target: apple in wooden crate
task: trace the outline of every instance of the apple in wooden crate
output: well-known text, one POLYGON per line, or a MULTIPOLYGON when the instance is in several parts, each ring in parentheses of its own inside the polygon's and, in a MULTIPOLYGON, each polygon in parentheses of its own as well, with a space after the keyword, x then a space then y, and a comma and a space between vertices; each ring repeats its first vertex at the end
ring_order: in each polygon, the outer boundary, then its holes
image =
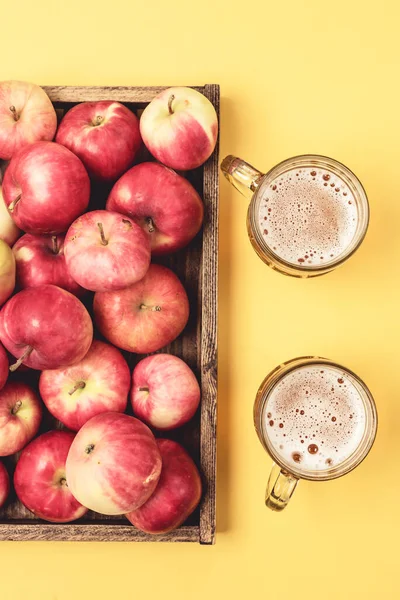
POLYGON ((16 242, 12 249, 16 262, 17 287, 21 289, 47 284, 52 284, 62 288, 79 297, 83 295, 85 291, 72 277, 67 268, 64 252, 65 235, 55 235, 51 236, 39 235, 25 234, 16 242))
POLYGON ((6 242, 0 239, 0 306, 2 306, 9 298, 13 292, 15 287, 15 260, 11 249, 6 242))
POLYGON ((179 250, 188 244, 198 232, 202 225, 204 209, 202 201, 194 187, 184 178, 171 169, 154 162, 145 162, 133 167, 128 171, 117 181, 112 189, 107 201, 106 208, 127 215, 142 227, 150 235, 152 255, 160 255, 179 250))
POLYGON ((90 181, 87 173, 80 159, 66 148, 53 142, 36 142, 25 147, 14 155, 4 175, 2 191, 4 200, 13 219, 19 228, 28 233, 37 234, 56 234, 65 232, 71 223, 88 208, 90 193, 90 181))
POLYGON ((132 165, 142 144, 139 128, 139 122, 135 114, 121 103, 110 101, 80 103, 69 110, 63 118, 57 130, 56 141, 69 149, 81 159, 91 177, 101 181, 114 181, 132 165))
POLYGON ((8 473, 5 467, 1 461, 0 464, 0 509, 4 505, 8 497, 10 490, 10 483, 8 473))
POLYGON ((6 456, 11 455, 19 451, 37 434, 40 424, 42 416, 42 410, 40 401, 34 390, 24 383, 8 382, 0 392, 0 456, 6 456))
POLYGON ((144 278, 138 282, 122 290, 111 292, 99 292, 95 294, 93 307, 96 323, 102 335, 117 347, 134 353, 151 353, 163 347, 173 341, 182 331, 186 325, 189 315, 189 303, 186 291, 176 275, 168 268, 152 263, 144 278))
POLYGON ((70 274, 82 287, 92 291, 106 291, 117 290, 127 287, 143 278, 148 270, 151 258, 149 238, 136 223, 128 217, 119 213, 102 210, 95 210, 79 217, 71 226, 66 234, 64 249, 67 266, 70 274))
POLYGON ((109 411, 116 412, 125 412, 130 385, 130 370, 122 354, 115 347, 95 339, 87 354, 79 363, 63 369, 47 370, 41 373, 39 384, 40 394, 50 413, 70 429, 77 432, 89 419, 98 414, 109 411))
POLYGON ((37 370, 61 368, 78 362, 85 356, 91 345, 93 336, 93 326, 90 316, 83 304, 74 296, 68 292, 54 285, 43 285, 33 288, 25 289, 14 296, 6 303, 0 312, 0 339, 8 351, 19 360, 9 368, 14 371, 22 364, 37 370))
POLYGON ((110 412, 97 415, 85 423, 76 435, 69 452, 66 464, 66 472, 69 489, 80 502, 92 510, 109 515, 123 514, 139 507, 151 496, 155 489, 161 473, 161 458, 155 438, 149 428, 136 418, 121 413, 110 412))
POLYGON ((57 117, 53 106, 47 95, 41 87, 32 83, 17 81, 2 81, 0 85, 0 159, 10 160, 15 153, 28 144, 43 140, 48 141, 53 140, 57 126, 57 117))
POLYGON ((56 523, 64 523, 76 520, 83 516, 88 509, 80 504, 73 496, 67 482, 65 470, 65 465, 68 453, 74 438, 74 434, 66 431, 50 431, 43 434, 31 442, 22 452, 17 464, 14 475, 14 485, 17 496, 21 502, 25 506, 39 518, 56 523))
POLYGON ((216 144, 218 133, 218 121, 215 109, 210 101, 201 93, 191 88, 185 87, 173 87, 163 91, 156 96, 143 111, 140 121, 140 130, 144 143, 153 156, 165 165, 177 170, 185 170, 194 169, 202 165, 212 153, 216 144))
POLYGON ((184 361, 175 356, 167 354, 157 354, 145 358, 138 363, 133 372, 132 379, 131 400, 134 414, 149 425, 161 430, 168 430, 182 426, 194 416, 200 401, 200 388, 194 373, 184 361))
POLYGON ((5 204, 2 194, 2 190, 0 185, 0 240, 5 241, 11 248, 18 238, 20 236, 21 232, 14 222, 5 204))
POLYGON ((166 439, 158 439, 157 443, 162 459, 162 472, 157 486, 153 494, 142 506, 126 515, 130 522, 139 529, 151 534, 159 534, 166 533, 180 526, 196 508, 200 501, 202 490, 201 479, 197 468, 191 457, 181 445, 174 441, 166 439))

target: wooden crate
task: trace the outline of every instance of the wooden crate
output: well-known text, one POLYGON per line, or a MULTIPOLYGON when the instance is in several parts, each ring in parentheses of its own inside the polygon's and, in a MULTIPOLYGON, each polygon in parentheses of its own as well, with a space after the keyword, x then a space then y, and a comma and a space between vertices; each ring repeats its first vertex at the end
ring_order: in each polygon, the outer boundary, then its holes
MULTIPOLYGON (((139 541, 196 542, 203 544, 213 544, 215 540, 216 516, 216 416, 217 394, 217 277, 218 235, 218 145, 210 159, 200 168, 185 174, 201 195, 205 206, 205 219, 202 231, 187 248, 158 262, 170 267, 178 274, 188 293, 191 310, 188 326, 179 338, 161 351, 169 352, 183 358, 196 373, 201 384, 202 397, 200 409, 192 421, 179 431, 166 435, 181 442, 188 449, 200 468, 203 478, 203 496, 200 506, 182 527, 168 534, 153 536, 138 531, 123 517, 110 517, 91 512, 79 521, 69 524, 51 524, 38 519, 20 504, 14 495, 0 513, 0 540, 139 541)), ((44 87, 55 107, 59 117, 75 104, 83 101, 112 100, 122 102, 135 112, 144 108, 163 87, 64 87, 44 87)), ((219 85, 206 85, 195 88, 206 96, 213 104, 219 117, 219 85)), ((93 189, 91 208, 103 208, 108 191, 103 187, 93 189)), ((61 425, 46 413, 41 432, 61 425)), ((37 384, 38 374, 28 375, 19 372, 14 378, 28 380, 33 386, 37 384)), ((143 356, 124 353, 132 369, 143 356)), ((12 476, 15 457, 3 460, 12 476)))

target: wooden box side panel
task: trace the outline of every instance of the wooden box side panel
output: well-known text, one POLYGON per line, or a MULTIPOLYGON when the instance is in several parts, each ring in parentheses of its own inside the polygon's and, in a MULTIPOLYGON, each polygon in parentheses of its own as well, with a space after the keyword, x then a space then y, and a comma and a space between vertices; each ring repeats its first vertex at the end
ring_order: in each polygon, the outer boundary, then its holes
POLYGON ((108 524, 106 520, 103 524, 65 524, 61 525, 49 523, 20 523, 16 522, 0 525, 0 540, 7 541, 85 541, 108 542, 113 541, 122 542, 126 541, 133 542, 199 542, 199 530, 198 526, 182 527, 167 534, 153 535, 147 534, 138 530, 130 525, 120 524, 108 524))
MULTIPOLYGON (((43 88, 52 102, 73 103, 92 101, 111 100, 126 103, 148 104, 158 93, 171 86, 149 87, 108 87, 94 86, 90 87, 70 86, 44 86, 43 88)), ((195 89, 203 93, 205 88, 197 86, 191 86, 195 89)), ((213 86, 204 86, 208 88, 213 86)))
MULTIPOLYGON (((200 510, 200 543, 205 544, 211 544, 215 543, 216 521, 216 435, 217 413, 217 355, 218 247, 219 173, 218 169, 219 155, 219 137, 213 154, 204 166, 203 197, 206 208, 206 216, 203 232, 202 275, 201 371, 202 395, 200 437, 200 446, 201 466, 204 477, 208 484, 200 510)), ((220 111, 220 90, 218 85, 206 85, 202 93, 214 104, 219 121, 220 111)))

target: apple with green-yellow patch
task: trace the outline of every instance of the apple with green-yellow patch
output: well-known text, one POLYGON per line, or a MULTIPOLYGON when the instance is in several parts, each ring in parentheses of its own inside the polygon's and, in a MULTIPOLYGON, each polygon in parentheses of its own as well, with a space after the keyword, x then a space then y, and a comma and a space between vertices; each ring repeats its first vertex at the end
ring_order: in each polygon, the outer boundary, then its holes
POLYGON ((9 298, 13 292, 15 287, 15 279, 16 275, 15 260, 13 253, 11 249, 6 242, 0 239, 0 306, 2 306, 9 298))
POLYGON ((18 238, 20 236, 21 232, 11 217, 3 199, 1 185, 0 186, 0 239, 6 242, 11 248, 18 238))
POLYGON ((211 102, 202 94, 193 88, 185 87, 172 87, 161 92, 152 100, 142 113, 140 121, 140 130, 144 143, 153 156, 163 164, 177 170, 185 170, 194 169, 202 165, 210 156, 215 149, 218 133, 218 121, 215 109, 211 102))
POLYGON ((39 384, 40 394, 50 413, 71 430, 77 431, 91 418, 103 412, 125 412, 130 385, 130 370, 122 354, 113 346, 98 340, 94 340, 86 356, 79 362, 71 366, 61 369, 46 370, 41 373, 39 384))
POLYGON ((0 456, 9 456, 19 451, 37 434, 40 424, 42 416, 42 410, 39 398, 33 389, 21 382, 8 382, 0 392, 0 456))

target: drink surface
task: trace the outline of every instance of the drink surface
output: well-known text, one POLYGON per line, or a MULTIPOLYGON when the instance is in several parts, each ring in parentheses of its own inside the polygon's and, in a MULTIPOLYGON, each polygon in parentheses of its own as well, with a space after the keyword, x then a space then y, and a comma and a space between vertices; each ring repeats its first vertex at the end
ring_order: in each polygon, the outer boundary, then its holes
POLYGON ((263 413, 264 431, 276 453, 289 468, 300 468, 306 471, 318 471, 335 468, 351 456, 358 448, 363 437, 366 425, 366 414, 363 400, 358 382, 348 373, 337 367, 321 365, 304 366, 287 373, 272 389, 265 404, 263 413))
POLYGON ((350 245, 356 233, 358 222, 358 213, 357 206, 353 193, 345 181, 329 170, 320 168, 304 167, 288 170, 271 181, 260 191, 261 195, 259 207, 259 227, 264 240, 270 249, 283 260, 299 267, 323 266, 334 261, 345 252, 350 245))

